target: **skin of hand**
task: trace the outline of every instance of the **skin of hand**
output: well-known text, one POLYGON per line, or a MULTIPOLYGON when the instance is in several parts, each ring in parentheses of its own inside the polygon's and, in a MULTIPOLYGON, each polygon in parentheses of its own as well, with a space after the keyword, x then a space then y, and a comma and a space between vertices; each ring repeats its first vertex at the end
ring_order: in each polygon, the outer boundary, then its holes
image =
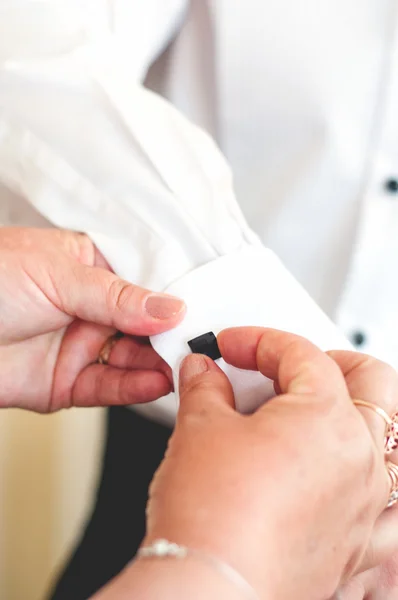
POLYGON ((114 404, 130 404, 153 400, 168 393, 172 387, 170 369, 151 347, 146 336, 162 332, 175 326, 184 318, 185 306, 181 300, 162 294, 156 294, 122 280, 113 273, 87 235, 54 229, 0 228, 0 363, 3 367, 0 390, 0 407, 21 407, 40 412, 49 412, 68 407, 114 404), (107 365, 95 364, 106 339, 118 330, 126 334, 113 348, 107 365))
MULTIPOLYGON (((234 411, 233 391, 226 377, 214 362, 200 355, 188 356, 183 363, 180 376, 181 400, 176 426, 163 462, 152 483, 147 511, 147 534, 144 546, 161 537, 215 555, 237 569, 265 600, 317 600, 331 598, 342 581, 346 582, 363 564, 375 524, 387 505, 389 486, 383 452, 383 429, 371 413, 361 412, 354 406, 337 356, 328 356, 307 341, 287 333, 259 328, 225 330, 219 336, 219 345, 224 359, 238 368, 258 370, 274 381, 279 395, 248 417, 234 411)), ((150 600, 158 597, 153 590, 155 580, 166 598, 201 597, 203 574, 198 563, 198 575, 181 596, 167 579, 171 572, 185 568, 172 559, 142 559, 136 561, 97 596, 96 600, 136 598, 150 600)), ((344 361, 353 367, 348 379, 355 380, 355 353, 345 353, 344 361)), ((206 590, 206 598, 220 597, 206 590)), ((362 384, 370 384, 363 373, 362 384)))
MULTIPOLYGON (((398 596, 398 505, 383 512, 377 521, 368 547, 359 569, 360 573, 350 579, 333 598, 333 600, 397 600, 398 596)), ((336 351, 327 353, 337 362, 343 373, 351 396, 357 398, 378 404, 390 415, 398 411, 398 381, 396 372, 389 366, 384 363, 364 354, 336 351)), ((379 430, 384 433, 384 425, 382 419, 370 410, 360 408, 361 412, 371 428, 375 431, 379 430)), ((398 451, 388 456, 394 463, 398 464, 398 451)))
MULTIPOLYGON (((379 566, 364 572, 352 578, 346 585, 342 586, 338 593, 333 598, 333 600, 397 600, 398 596, 398 550, 390 559, 386 560, 379 566)), ((396 512, 395 517, 397 521, 398 516, 396 512)))

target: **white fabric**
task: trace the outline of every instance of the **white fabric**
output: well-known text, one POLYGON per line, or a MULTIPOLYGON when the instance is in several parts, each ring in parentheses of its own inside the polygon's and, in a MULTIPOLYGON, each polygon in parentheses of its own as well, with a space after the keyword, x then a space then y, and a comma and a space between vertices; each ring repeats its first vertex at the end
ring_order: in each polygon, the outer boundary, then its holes
MULTIPOLYGON (((189 352, 188 341, 204 333, 211 331, 216 334, 227 327, 251 325, 276 328, 305 336, 324 350, 333 348, 352 349, 349 343, 283 266, 271 250, 250 246, 209 263, 191 272, 167 288, 167 292, 184 298, 188 307, 186 319, 172 331, 152 337, 152 344, 157 351, 171 366, 175 375, 175 387, 178 391, 178 368, 182 360, 189 352)), ((217 362, 232 383, 237 408, 244 413, 250 413, 274 395, 273 383, 257 372, 239 370, 219 358, 217 362)))
MULTIPOLYGON (((233 168, 235 185, 242 210, 261 241, 276 253, 321 307, 334 318, 347 335, 362 329, 367 337, 363 349, 398 365, 398 286, 396 281, 398 204, 384 190, 384 180, 398 172, 398 102, 397 3, 393 0, 307 0, 294 4, 287 0, 232 2, 225 0, 101 0, 0 0, 0 183, 15 195, 4 194, 0 215, 4 224, 33 222, 22 206, 28 202, 52 224, 88 231, 118 273, 136 283, 161 290, 203 265, 260 242, 246 224, 232 192, 230 171, 213 142, 161 98, 139 86, 143 79, 199 125, 205 126, 216 137, 233 168)), ((171 400, 165 399, 154 410, 166 410, 171 400)))

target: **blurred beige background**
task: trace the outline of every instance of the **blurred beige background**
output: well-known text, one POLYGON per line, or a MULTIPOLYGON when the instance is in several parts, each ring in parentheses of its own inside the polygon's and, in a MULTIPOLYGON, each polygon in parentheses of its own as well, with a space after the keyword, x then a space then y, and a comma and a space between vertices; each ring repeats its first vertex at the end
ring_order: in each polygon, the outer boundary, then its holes
POLYGON ((93 492, 97 483, 104 431, 105 413, 103 409, 73 409, 48 416, 38 415, 16 410, 0 410, 0 600, 44 600, 50 583, 67 555, 90 509, 93 492))

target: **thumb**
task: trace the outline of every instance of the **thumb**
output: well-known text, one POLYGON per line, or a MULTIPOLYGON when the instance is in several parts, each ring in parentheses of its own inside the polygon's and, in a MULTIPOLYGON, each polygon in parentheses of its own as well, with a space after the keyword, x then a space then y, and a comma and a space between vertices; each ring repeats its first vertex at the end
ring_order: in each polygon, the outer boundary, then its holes
POLYGON ((162 294, 157 294, 121 279, 113 273, 103 268, 86 266, 71 260, 66 272, 58 271, 63 280, 58 282, 58 291, 61 308, 65 313, 86 321, 113 327, 127 334, 146 336, 161 333, 176 326, 182 319, 185 313, 185 305, 183 301, 173 296, 162 294))
POLYGON ((203 414, 204 412, 209 414, 227 409, 228 411, 235 407, 234 394, 230 383, 227 377, 223 372, 211 359, 206 356, 198 354, 193 354, 186 357, 181 364, 179 378, 180 402, 180 407, 179 411, 180 415, 187 414, 203 414))

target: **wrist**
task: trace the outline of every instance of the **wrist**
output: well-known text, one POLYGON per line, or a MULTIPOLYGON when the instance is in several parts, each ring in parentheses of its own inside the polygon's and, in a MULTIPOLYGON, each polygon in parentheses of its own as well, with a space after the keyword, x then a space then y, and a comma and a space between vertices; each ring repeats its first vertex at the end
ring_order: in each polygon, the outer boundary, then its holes
MULTIPOLYGON (((191 552, 198 555, 197 562, 201 562, 201 556, 214 558, 218 562, 224 564, 239 575, 246 584, 262 598, 268 598, 274 568, 269 574, 267 566, 258 558, 264 556, 264 548, 253 547, 249 538, 240 529, 238 524, 237 530, 229 520, 225 523, 221 520, 216 523, 199 526, 193 518, 186 520, 182 514, 178 524, 168 521, 159 526, 151 527, 150 532, 142 543, 142 547, 151 547, 153 543, 160 539, 169 540, 180 546, 188 548, 191 558, 191 552)), ((216 565, 212 565, 213 569, 218 570, 216 565)))
POLYGON ((105 588, 98 593, 92 600, 131 600, 132 596, 138 600, 176 600, 189 598, 191 600, 218 600, 223 597, 229 600, 247 600, 247 596, 221 573, 194 557, 187 557, 181 560, 170 557, 158 558, 152 558, 136 559, 114 580, 105 588))

